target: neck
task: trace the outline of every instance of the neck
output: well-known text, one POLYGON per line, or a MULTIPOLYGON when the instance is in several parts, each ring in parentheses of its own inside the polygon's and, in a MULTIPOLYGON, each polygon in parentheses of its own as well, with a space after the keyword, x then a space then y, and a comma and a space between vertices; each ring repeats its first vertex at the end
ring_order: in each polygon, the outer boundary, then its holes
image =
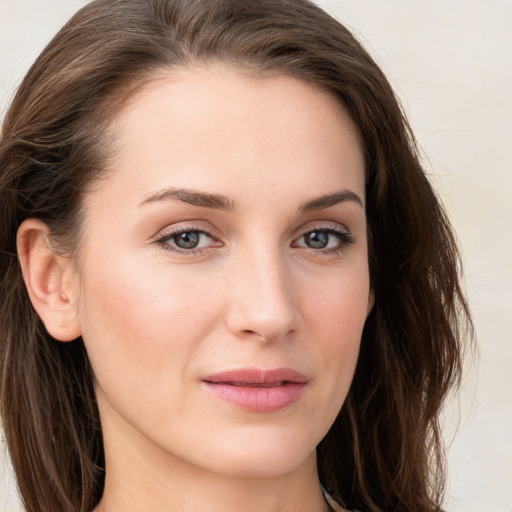
POLYGON ((283 474, 259 475, 247 474, 243 476, 208 471, 170 454, 164 454, 146 439, 125 443, 121 437, 105 435, 106 479, 103 497, 95 512, 139 512, 146 509, 155 512, 262 512, 325 512, 329 510, 323 496, 317 472, 315 453, 310 454, 299 467, 283 474))
POLYGON ((179 473, 174 470, 166 475, 155 475, 154 471, 142 474, 129 470, 121 474, 115 472, 107 473, 104 495, 96 512, 132 512, 149 509, 153 512, 169 512, 173 511, 186 512, 260 512, 264 510, 268 512, 325 512, 329 510, 324 500, 316 472, 308 470, 272 478, 237 478, 220 475, 206 474, 184 467, 179 473))

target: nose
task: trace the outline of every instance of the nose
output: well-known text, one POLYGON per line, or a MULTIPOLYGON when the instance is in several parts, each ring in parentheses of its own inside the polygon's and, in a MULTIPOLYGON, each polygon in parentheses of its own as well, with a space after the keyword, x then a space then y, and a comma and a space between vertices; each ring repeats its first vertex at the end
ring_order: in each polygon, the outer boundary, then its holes
POLYGON ((227 321, 229 330, 238 337, 246 339, 257 339, 267 342, 277 341, 289 337, 298 327, 300 315, 296 305, 297 298, 294 292, 294 284, 283 258, 277 250, 273 250, 241 255, 235 271, 230 275, 229 284, 230 303, 227 321))

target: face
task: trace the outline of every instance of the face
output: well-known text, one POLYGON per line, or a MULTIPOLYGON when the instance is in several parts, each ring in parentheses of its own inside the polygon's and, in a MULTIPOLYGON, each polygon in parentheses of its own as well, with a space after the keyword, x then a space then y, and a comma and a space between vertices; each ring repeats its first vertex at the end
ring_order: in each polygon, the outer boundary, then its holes
POLYGON ((253 80, 220 68, 183 70, 148 85, 125 109, 111 128, 117 138, 116 155, 110 175, 99 182, 85 200, 85 232, 80 265, 78 319, 94 372, 108 459, 121 445, 139 458, 172 466, 176 461, 219 474, 278 475, 315 462, 315 447, 330 428, 347 395, 356 364, 363 326, 371 305, 364 203, 364 161, 356 130, 341 106, 329 93, 287 76, 253 80))

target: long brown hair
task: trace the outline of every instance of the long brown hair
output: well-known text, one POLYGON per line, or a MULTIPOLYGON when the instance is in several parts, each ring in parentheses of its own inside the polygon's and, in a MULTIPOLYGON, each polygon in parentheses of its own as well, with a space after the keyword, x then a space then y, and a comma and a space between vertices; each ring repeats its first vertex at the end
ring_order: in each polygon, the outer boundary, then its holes
POLYGON ((104 458, 101 432, 90 365, 81 338, 71 343, 58 343, 46 331, 28 299, 16 253, 16 228, 28 217, 38 217, 48 224, 55 246, 72 258, 80 246, 81 202, 90 184, 102 174, 109 156, 107 127, 136 89, 160 71, 193 64, 220 62, 251 75, 271 73, 290 75, 330 90, 346 108, 359 130, 365 154, 367 207, 371 279, 376 303, 365 325, 359 362, 349 395, 331 430, 318 447, 319 474, 324 486, 346 507, 369 511, 432 512, 441 510, 444 483, 443 449, 438 417, 448 390, 460 380, 464 329, 472 326, 460 283, 460 263, 454 236, 445 214, 421 166, 412 133, 389 84, 378 66, 344 26, 307 0, 95 0, 77 13, 46 47, 21 84, 4 121, 0 143, 0 340, 1 408, 4 429, 26 512, 89 512, 101 498, 104 481, 104 458))

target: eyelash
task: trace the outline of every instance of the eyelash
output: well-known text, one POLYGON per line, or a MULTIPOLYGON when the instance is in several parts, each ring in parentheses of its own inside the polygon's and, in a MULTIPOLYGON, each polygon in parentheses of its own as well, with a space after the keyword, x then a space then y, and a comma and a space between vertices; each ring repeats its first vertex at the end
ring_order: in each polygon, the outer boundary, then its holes
MULTIPOLYGON (((332 235, 338 237, 338 246, 327 248, 316 248, 304 247, 304 248, 317 254, 333 255, 337 255, 344 249, 354 243, 354 237, 350 232, 342 228, 334 227, 317 226, 306 231, 292 242, 292 246, 307 235, 312 233, 332 235)), ((180 248, 176 246, 171 246, 168 242, 181 234, 190 233, 195 233, 206 236, 216 242, 216 238, 209 232, 205 230, 190 226, 191 227, 180 227, 170 232, 160 235, 154 239, 154 243, 158 245, 164 250, 185 255, 191 255, 200 254, 210 247, 199 247, 187 249, 180 248)), ((223 244, 217 241, 219 247, 223 244)))

